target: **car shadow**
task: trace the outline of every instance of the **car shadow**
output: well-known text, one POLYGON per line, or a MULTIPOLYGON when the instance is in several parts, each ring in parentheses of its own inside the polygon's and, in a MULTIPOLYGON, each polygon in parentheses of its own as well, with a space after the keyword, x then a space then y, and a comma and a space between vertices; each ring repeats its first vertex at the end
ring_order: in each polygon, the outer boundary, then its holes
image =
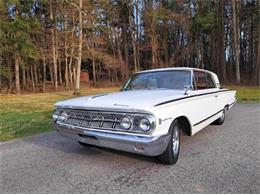
MULTIPOLYGON (((139 154, 130 153, 113 149, 96 146, 84 146, 80 145, 77 141, 64 137, 60 135, 56 132, 51 132, 22 139, 22 141, 35 145, 37 147, 43 147, 48 148, 52 150, 59 151, 70 154, 76 154, 84 156, 98 157, 104 153, 109 153, 130 158, 142 161, 154 163, 159 163, 158 158, 146 156, 139 154)), ((202 137, 203 137, 207 134, 212 134, 215 130, 214 126, 210 127, 211 126, 191 137, 183 134, 181 136, 181 151, 185 151, 189 150, 190 146, 189 145, 196 140, 202 141, 202 137)), ((184 152, 186 153, 181 152, 181 157, 186 158, 191 153, 184 152)))
POLYGON ((48 133, 25 138, 21 141, 26 142, 34 145, 37 147, 43 147, 48 148, 52 150, 57 150, 66 153, 72 153, 82 155, 91 156, 91 157, 95 156, 102 155, 104 152, 118 155, 123 156, 142 161, 157 163, 158 161, 156 157, 152 157, 126 152, 108 148, 106 148, 98 146, 91 146, 93 145, 86 146, 80 145, 77 141, 61 136, 58 133, 54 132, 50 132, 52 133, 48 133))

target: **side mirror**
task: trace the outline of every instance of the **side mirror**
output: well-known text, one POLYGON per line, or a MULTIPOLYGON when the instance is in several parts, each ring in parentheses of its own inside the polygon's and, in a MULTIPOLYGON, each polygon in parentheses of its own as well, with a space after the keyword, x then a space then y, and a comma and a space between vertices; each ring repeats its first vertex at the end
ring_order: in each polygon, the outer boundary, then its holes
POLYGON ((185 86, 184 90, 185 89, 184 95, 188 95, 188 91, 193 89, 192 85, 188 85, 190 86, 185 86))

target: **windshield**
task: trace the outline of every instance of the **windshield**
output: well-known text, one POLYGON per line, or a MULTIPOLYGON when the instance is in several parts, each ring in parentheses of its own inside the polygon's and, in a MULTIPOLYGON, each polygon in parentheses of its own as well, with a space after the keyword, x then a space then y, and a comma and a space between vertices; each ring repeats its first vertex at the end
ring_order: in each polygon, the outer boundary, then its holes
POLYGON ((173 70, 169 71, 160 71, 154 72, 140 73, 134 74, 126 84, 123 89, 124 90, 134 90, 153 89, 176 89, 181 90, 188 86, 192 85, 191 82, 191 73, 190 71, 182 70, 173 70))

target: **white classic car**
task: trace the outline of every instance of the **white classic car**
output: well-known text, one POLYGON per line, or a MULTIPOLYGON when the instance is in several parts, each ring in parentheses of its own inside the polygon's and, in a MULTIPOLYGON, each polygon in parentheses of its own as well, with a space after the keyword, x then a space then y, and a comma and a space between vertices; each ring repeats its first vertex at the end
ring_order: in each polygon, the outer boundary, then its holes
POLYGON ((77 140, 80 144, 87 145, 95 145, 150 156, 157 156, 162 163, 171 164, 175 164, 178 159, 180 147, 180 132, 189 135, 193 135, 208 125, 214 123, 220 125, 224 123, 226 111, 230 109, 236 101, 235 97, 236 91, 222 88, 221 89, 217 75, 212 72, 204 70, 191 68, 163 68, 134 73, 119 92, 81 97, 55 103, 55 111, 53 115, 54 123, 54 127, 60 134, 77 140))

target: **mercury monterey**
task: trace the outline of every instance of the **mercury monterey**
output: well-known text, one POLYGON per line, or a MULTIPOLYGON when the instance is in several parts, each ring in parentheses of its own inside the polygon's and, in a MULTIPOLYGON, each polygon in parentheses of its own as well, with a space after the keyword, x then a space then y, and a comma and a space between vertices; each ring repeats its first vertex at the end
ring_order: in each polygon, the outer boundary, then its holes
POLYGON ((53 116, 55 129, 62 135, 75 139, 82 145, 93 145, 150 156, 157 156, 160 162, 168 164, 175 164, 178 159, 180 147, 180 133, 188 135, 193 135, 208 125, 213 123, 219 125, 224 123, 226 113, 234 104, 236 91, 227 89, 223 89, 220 85, 217 75, 212 72, 204 70, 191 68, 163 68, 134 73, 119 92, 81 97, 55 103, 55 110, 53 116))

